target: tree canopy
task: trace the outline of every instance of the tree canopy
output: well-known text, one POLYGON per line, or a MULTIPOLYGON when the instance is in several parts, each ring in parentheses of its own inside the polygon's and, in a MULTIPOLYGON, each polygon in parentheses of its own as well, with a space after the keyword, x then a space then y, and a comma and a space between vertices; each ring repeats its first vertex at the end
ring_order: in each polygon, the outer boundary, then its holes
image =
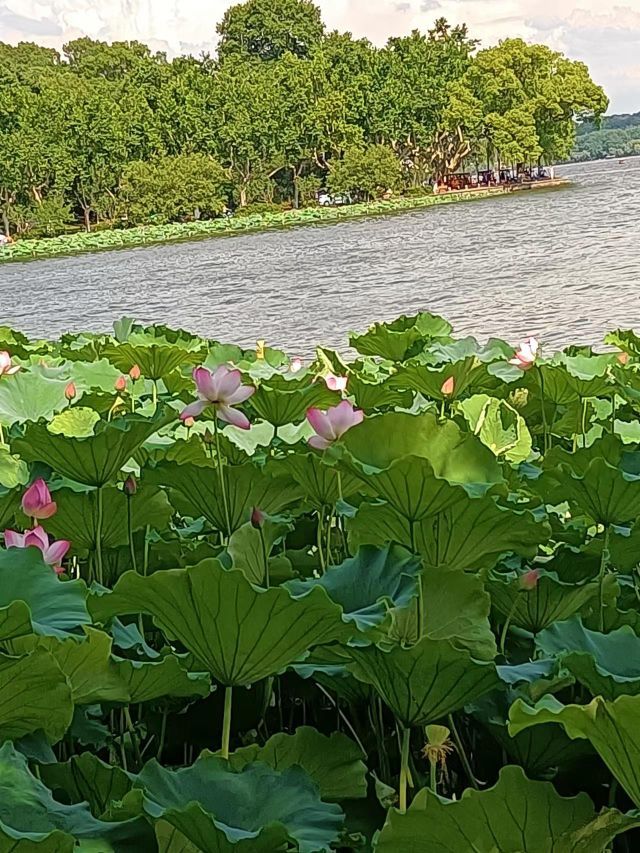
POLYGON ((217 52, 199 57, 183 56, 171 59, 139 42, 103 42, 81 37, 65 45, 62 53, 30 43, 0 44, 0 132, 4 149, 0 165, 0 217, 3 231, 37 236, 81 225, 88 229, 116 223, 177 220, 218 215, 223 208, 256 204, 298 205, 310 200, 321 186, 367 199, 394 190, 427 190, 429 182, 459 168, 556 161, 567 157, 574 146, 576 127, 599 121, 608 104, 604 91, 591 80, 587 67, 545 47, 514 38, 482 51, 465 26, 453 27, 440 18, 429 32, 391 38, 381 49, 348 33, 328 32, 312 0, 247 0, 228 9, 219 25, 217 52))

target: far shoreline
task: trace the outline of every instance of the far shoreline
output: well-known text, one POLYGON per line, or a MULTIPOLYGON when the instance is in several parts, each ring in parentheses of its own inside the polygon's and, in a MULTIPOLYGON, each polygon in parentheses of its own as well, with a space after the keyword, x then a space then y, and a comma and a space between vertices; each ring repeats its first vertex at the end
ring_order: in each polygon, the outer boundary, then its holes
POLYGON ((125 229, 108 229, 33 240, 22 240, 0 250, 0 264, 26 262, 85 254, 183 242, 193 242, 220 236, 230 236, 320 224, 329 224, 361 218, 407 213, 443 205, 511 195, 518 192, 562 189, 571 185, 571 181, 564 177, 523 185, 513 184, 481 189, 472 189, 449 192, 445 194, 398 198, 353 204, 340 207, 312 207, 266 214, 239 215, 226 219, 217 219, 159 225, 148 225, 125 229))

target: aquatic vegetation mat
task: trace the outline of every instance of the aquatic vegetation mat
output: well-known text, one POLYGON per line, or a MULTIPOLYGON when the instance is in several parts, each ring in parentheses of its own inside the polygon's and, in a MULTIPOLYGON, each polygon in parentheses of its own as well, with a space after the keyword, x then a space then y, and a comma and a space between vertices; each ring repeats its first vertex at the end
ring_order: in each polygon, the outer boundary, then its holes
POLYGON ((0 326, 0 689, 0 852, 325 853, 599 853, 637 850, 640 839, 640 337, 622 329, 608 335, 604 353, 576 345, 554 354, 532 337, 519 345, 457 337, 446 320, 426 312, 352 334, 353 360, 321 347, 309 363, 259 342, 254 351, 161 326, 143 327, 124 317, 110 334, 64 335, 59 341, 33 340, 0 326))

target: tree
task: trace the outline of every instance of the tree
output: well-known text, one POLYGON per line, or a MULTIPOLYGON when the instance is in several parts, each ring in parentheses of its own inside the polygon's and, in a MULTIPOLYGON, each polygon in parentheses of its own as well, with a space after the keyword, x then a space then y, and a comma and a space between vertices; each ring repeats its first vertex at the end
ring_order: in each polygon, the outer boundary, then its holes
POLYGON ((188 219, 210 218, 220 214, 224 210, 229 188, 229 177, 219 163, 203 154, 187 154, 167 157, 151 162, 135 161, 127 165, 121 180, 120 198, 130 220, 137 225, 150 221, 170 222, 188 219))
POLYGON ((327 184, 331 192, 361 195, 366 199, 378 197, 387 191, 397 189, 401 179, 401 166, 396 155, 388 146, 376 144, 361 148, 354 147, 347 150, 343 158, 333 164, 327 179, 327 184))
POLYGON ((319 8, 310 0, 247 0, 228 9, 217 29, 219 35, 218 56, 223 61, 230 58, 247 57, 263 60, 277 60, 288 52, 300 58, 308 57, 315 46, 319 44, 324 34, 324 27, 319 8))

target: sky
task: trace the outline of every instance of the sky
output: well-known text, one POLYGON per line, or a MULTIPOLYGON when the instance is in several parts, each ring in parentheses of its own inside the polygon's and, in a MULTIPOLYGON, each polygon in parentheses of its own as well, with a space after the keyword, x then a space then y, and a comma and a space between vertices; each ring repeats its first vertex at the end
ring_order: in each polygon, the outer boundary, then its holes
MULTIPOLYGON (((545 44, 587 64, 595 81, 604 87, 611 100, 610 112, 640 112, 640 0, 622 0, 613 6, 606 0, 317 0, 328 28, 351 32, 381 46, 389 36, 406 34, 416 27, 426 31, 437 17, 445 17, 452 24, 466 22, 472 34, 486 47, 503 38, 516 36, 545 44)), ((105 41, 138 39, 170 54, 212 52, 216 41, 215 26, 230 3, 226 0, 0 0, 0 42, 31 41, 58 48, 66 41, 85 35, 105 41)))

